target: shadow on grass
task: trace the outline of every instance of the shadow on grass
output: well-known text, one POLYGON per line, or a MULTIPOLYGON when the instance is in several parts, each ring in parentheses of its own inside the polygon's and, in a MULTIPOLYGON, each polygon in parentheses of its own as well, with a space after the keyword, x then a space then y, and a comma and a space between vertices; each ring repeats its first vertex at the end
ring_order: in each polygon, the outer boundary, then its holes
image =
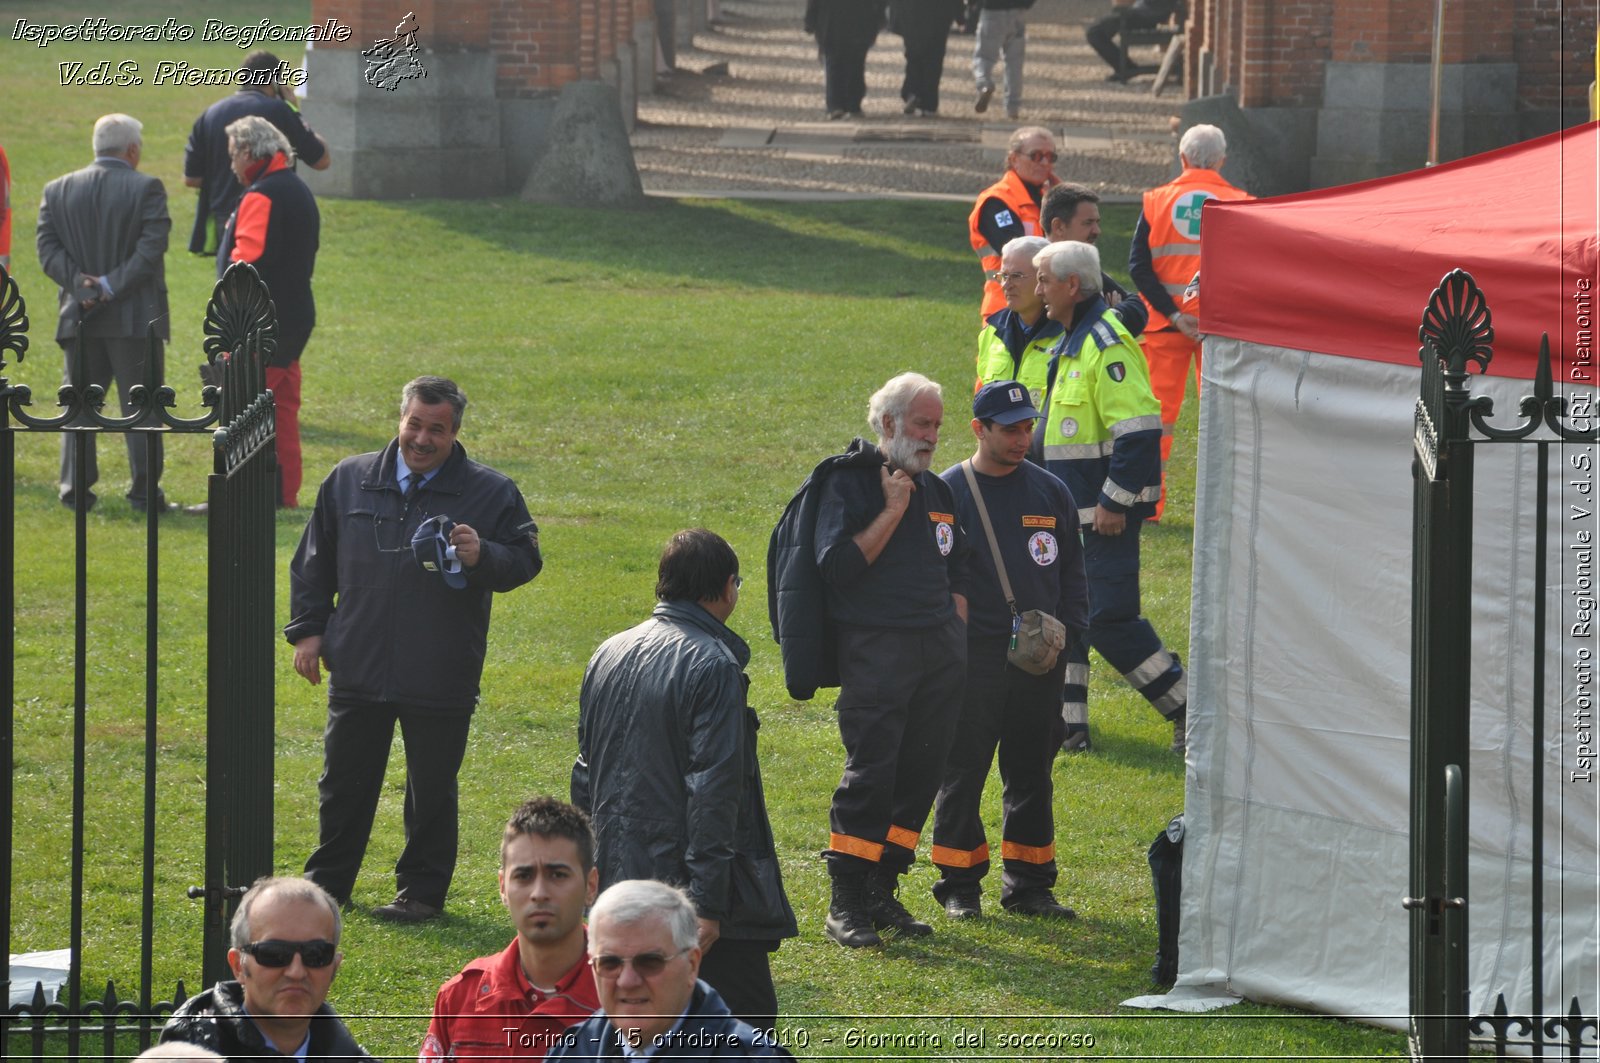
POLYGON ((583 277, 568 271, 608 273, 640 270, 677 286, 718 285, 869 297, 913 297, 959 302, 976 298, 977 260, 966 243, 966 205, 916 201, 781 202, 777 201, 681 200, 649 198, 633 209, 567 207, 502 199, 482 201, 419 201, 394 208, 412 222, 425 219, 447 230, 515 253, 554 257, 564 264, 561 275, 528 278, 550 284, 575 283, 575 298, 587 289, 583 277), (648 229, 649 254, 640 255, 640 229, 648 229), (796 263, 813 262, 796 283, 796 263))

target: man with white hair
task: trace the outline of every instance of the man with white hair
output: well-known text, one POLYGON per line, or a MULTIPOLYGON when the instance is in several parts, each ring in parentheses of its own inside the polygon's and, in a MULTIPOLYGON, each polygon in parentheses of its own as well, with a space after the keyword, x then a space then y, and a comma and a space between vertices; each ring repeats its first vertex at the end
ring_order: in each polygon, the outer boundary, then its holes
POLYGON ((309 1061, 371 1059, 325 1000, 343 958, 338 948, 342 922, 337 902, 318 885, 300 877, 266 877, 257 881, 243 897, 232 921, 228 963, 235 976, 183 1002, 161 1033, 162 1042, 181 1042, 199 1045, 233 1061, 287 1056, 309 1061))
POLYGON ((265 377, 275 401, 275 446, 279 479, 278 506, 296 508, 302 475, 298 412, 301 404, 301 356, 317 320, 312 281, 320 234, 320 214, 314 196, 292 167, 292 152, 287 138, 265 118, 249 115, 230 124, 226 129, 233 172, 244 192, 223 233, 217 259, 218 278, 236 261, 252 265, 268 288, 277 312, 275 346, 266 360, 265 377))
MULTIPOLYGON (((1192 360, 1198 390, 1200 385, 1201 349, 1199 325, 1199 283, 1202 208, 1208 200, 1246 200, 1255 198, 1230 184, 1219 173, 1227 155, 1224 133, 1214 125, 1198 124, 1183 133, 1179 147, 1183 171, 1175 180, 1146 192, 1130 248, 1129 274, 1149 309, 1149 322, 1140 340, 1150 372, 1151 386, 1160 402, 1163 431, 1161 451, 1163 470, 1171 454, 1174 427, 1182 410, 1192 360)), ((1157 503, 1153 519, 1159 519, 1164 509, 1164 471, 1162 497, 1157 503)))
POLYGON ((595 1060, 648 1056, 652 1058, 759 1058, 787 1056, 768 1036, 733 1016, 717 991, 698 977, 702 953, 698 943, 699 925, 695 904, 678 888, 650 880, 627 880, 604 890, 590 912, 589 955, 602 1008, 559 1040, 546 1059, 595 1060))
POLYGON ((871 397, 867 417, 878 443, 855 439, 846 453, 818 465, 775 530, 768 564, 774 586, 769 602, 791 692, 806 698, 819 686, 840 686, 836 708, 847 761, 830 809, 830 843, 824 854, 833 884, 826 933, 846 948, 881 944, 880 930, 913 937, 932 933, 930 925, 913 917, 895 896, 899 877, 908 869, 935 796, 960 704, 966 661, 967 544, 949 486, 928 470, 944 414, 940 385, 917 372, 893 377, 871 397), (818 578, 821 591, 813 596, 807 580, 818 578), (817 658, 802 660, 803 651, 817 651, 817 658))
MULTIPOLYGON (((137 172, 142 156, 142 123, 127 114, 113 113, 97 119, 93 134, 94 163, 47 183, 39 207, 36 242, 42 270, 60 286, 56 337, 67 359, 63 382, 84 391, 93 384, 107 389, 115 378, 124 417, 133 414, 129 391, 144 382, 146 356, 154 352, 160 380, 161 345, 170 335, 164 261, 171 225, 164 185, 158 178, 137 172), (81 342, 82 365, 72 356, 81 342), (155 341, 147 340, 147 329, 153 328, 155 341)), ((131 478, 127 499, 137 512, 169 510, 158 483, 164 466, 160 434, 126 432, 131 478), (154 442, 153 456, 147 466, 146 435, 154 442)), ((97 498, 92 489, 98 477, 94 432, 62 434, 60 501, 71 509, 82 491, 86 508, 92 508, 97 498), (75 483, 74 440, 87 449, 87 483, 75 483)))
POLYGON ((998 275, 1005 305, 987 317, 978 338, 976 365, 976 383, 979 388, 994 381, 1013 380, 1024 386, 1035 404, 1042 403, 1051 353, 1063 333, 1062 325, 1045 315, 1043 302, 1037 292, 1037 275, 1032 259, 1050 242, 1041 236, 1021 236, 1007 242, 1002 250, 998 275))
MULTIPOLYGON (((1044 431, 1035 436, 1046 468, 1067 484, 1079 511, 1090 606, 1087 640, 1174 728, 1173 751, 1184 750, 1187 698, 1186 676, 1179 660, 1140 613, 1139 536, 1141 524, 1159 496, 1161 418, 1138 345, 1100 295, 1100 256, 1092 245, 1069 241, 1050 244, 1035 257, 1039 290, 1049 316, 1063 325, 1066 333, 1056 350, 1046 397, 1044 431)), ((1082 638, 1072 640, 1063 699, 1064 742, 1070 747, 1087 748, 1087 649, 1082 638)))

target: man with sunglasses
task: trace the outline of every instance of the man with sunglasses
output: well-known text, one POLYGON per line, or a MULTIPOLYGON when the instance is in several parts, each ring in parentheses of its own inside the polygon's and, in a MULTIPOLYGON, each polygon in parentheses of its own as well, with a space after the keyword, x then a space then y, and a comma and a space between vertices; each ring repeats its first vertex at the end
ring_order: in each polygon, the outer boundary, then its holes
POLYGON ((738 558, 726 540, 703 528, 675 533, 660 556, 655 609, 647 621, 606 641, 591 658, 580 692, 579 751, 572 773, 572 802, 593 816, 601 887, 632 878, 682 883, 697 912, 701 978, 720 991, 735 1014, 763 1030, 773 1027, 778 1007, 768 959, 782 939, 798 935, 795 918, 784 890, 764 798, 757 751, 758 719, 747 698, 749 645, 726 625, 739 600, 738 558))
POLYGON ((434 1063, 472 1057, 542 1059, 566 1029, 588 1018, 600 1004, 587 956, 583 913, 596 897, 599 879, 594 863, 594 837, 587 817, 578 809, 552 797, 539 797, 522 804, 503 830, 499 893, 516 926, 517 935, 503 952, 475 959, 441 987, 417 1063, 434 1063))
POLYGON ((536 530, 520 491, 508 476, 470 459, 457 438, 468 399, 451 379, 426 375, 404 385, 397 436, 384 450, 345 459, 325 479, 290 567, 291 618, 284 635, 294 648, 294 670, 315 686, 324 664, 330 673, 324 767, 319 782, 319 843, 306 862, 305 873, 342 903, 349 903, 372 828, 396 724, 401 728, 406 757, 405 846, 395 866, 396 900, 373 910, 375 918, 413 923, 440 917, 457 857, 458 774, 478 697, 493 597, 531 581, 542 567, 536 530), (448 565, 444 546, 424 537, 414 555, 412 542, 420 524, 435 516, 450 518, 448 565))
POLYGON ((979 256, 985 279, 980 315, 984 320, 1006 305, 998 276, 1002 251, 1008 242, 1019 237, 1040 235, 1040 205, 1042 196, 1059 181, 1052 168, 1057 158, 1055 141, 1049 130, 1037 125, 1017 129, 1009 139, 1006 171, 1000 180, 980 193, 969 217, 969 242, 979 256))
POLYGON ((195 1044, 235 1061, 283 1056, 308 1060, 371 1060, 325 1000, 342 958, 338 945, 341 929, 339 906, 324 890, 308 880, 290 877, 269 877, 258 880, 243 897, 231 923, 231 946, 227 958, 236 980, 222 982, 180 1004, 161 1034, 161 1041, 195 1044))
POLYGON ((632 880, 616 884, 603 892, 591 911, 589 950, 602 1008, 571 1032, 549 1053, 549 1059, 612 1060, 635 1056, 695 1059, 788 1057, 773 1036, 734 1017, 716 989, 700 978, 702 954, 697 906, 683 891, 656 881, 632 880))

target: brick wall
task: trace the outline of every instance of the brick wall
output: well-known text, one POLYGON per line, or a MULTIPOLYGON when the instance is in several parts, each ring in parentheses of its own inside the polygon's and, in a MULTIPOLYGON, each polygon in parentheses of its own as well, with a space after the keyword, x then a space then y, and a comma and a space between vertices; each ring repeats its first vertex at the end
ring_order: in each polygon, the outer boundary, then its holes
MULTIPOLYGON (((624 46, 633 43, 635 23, 654 18, 650 0, 408 0, 407 9, 415 12, 421 45, 430 51, 487 51, 496 59, 496 96, 503 99, 527 97, 559 89, 568 82, 601 78, 624 46)), ((354 29, 350 41, 338 47, 359 50, 393 34, 396 7, 387 0, 312 0, 313 21, 335 18, 354 29)))
MULTIPOLYGON (((1431 62, 1434 0, 1191 0, 1186 72, 1190 97, 1233 90, 1243 107, 1316 107, 1322 104, 1326 62, 1423 63, 1431 62), (1214 74, 1202 84, 1203 56, 1209 56, 1214 74)), ((1446 4, 1442 39, 1444 63, 1517 63, 1519 107, 1552 110, 1565 106, 1572 115, 1586 114, 1587 86, 1594 77, 1596 5, 1568 0, 1453 0, 1446 4)))

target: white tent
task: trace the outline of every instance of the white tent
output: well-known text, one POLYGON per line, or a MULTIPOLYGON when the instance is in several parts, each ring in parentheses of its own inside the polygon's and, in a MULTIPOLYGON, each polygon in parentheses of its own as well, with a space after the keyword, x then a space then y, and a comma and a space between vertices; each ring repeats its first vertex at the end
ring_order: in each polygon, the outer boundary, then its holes
MULTIPOLYGON (((1413 408, 1419 391, 1418 324, 1430 294, 1451 268, 1470 271, 1488 299, 1496 332, 1490 375, 1470 378, 1472 393, 1493 396, 1498 424, 1516 423, 1518 399, 1529 392, 1540 331, 1551 333, 1558 389, 1593 399, 1592 302, 1596 281, 1596 128, 1595 124, 1433 169, 1304 195, 1206 207, 1202 266, 1205 344, 1195 536, 1185 856, 1179 987, 1222 987, 1246 997, 1405 1027, 1408 1000, 1409 733, 1413 408)), ((1533 447, 1478 447, 1471 659, 1469 1007, 1488 1012, 1502 991, 1513 1014, 1526 1014, 1531 997, 1530 926, 1533 447)), ((1551 462, 1550 645, 1545 662, 1544 1011, 1562 1013, 1575 995, 1588 1015, 1600 1007, 1597 854, 1600 786, 1593 721, 1579 713, 1595 711, 1594 632, 1577 625, 1594 611, 1593 550, 1596 448, 1568 443, 1551 462)))

